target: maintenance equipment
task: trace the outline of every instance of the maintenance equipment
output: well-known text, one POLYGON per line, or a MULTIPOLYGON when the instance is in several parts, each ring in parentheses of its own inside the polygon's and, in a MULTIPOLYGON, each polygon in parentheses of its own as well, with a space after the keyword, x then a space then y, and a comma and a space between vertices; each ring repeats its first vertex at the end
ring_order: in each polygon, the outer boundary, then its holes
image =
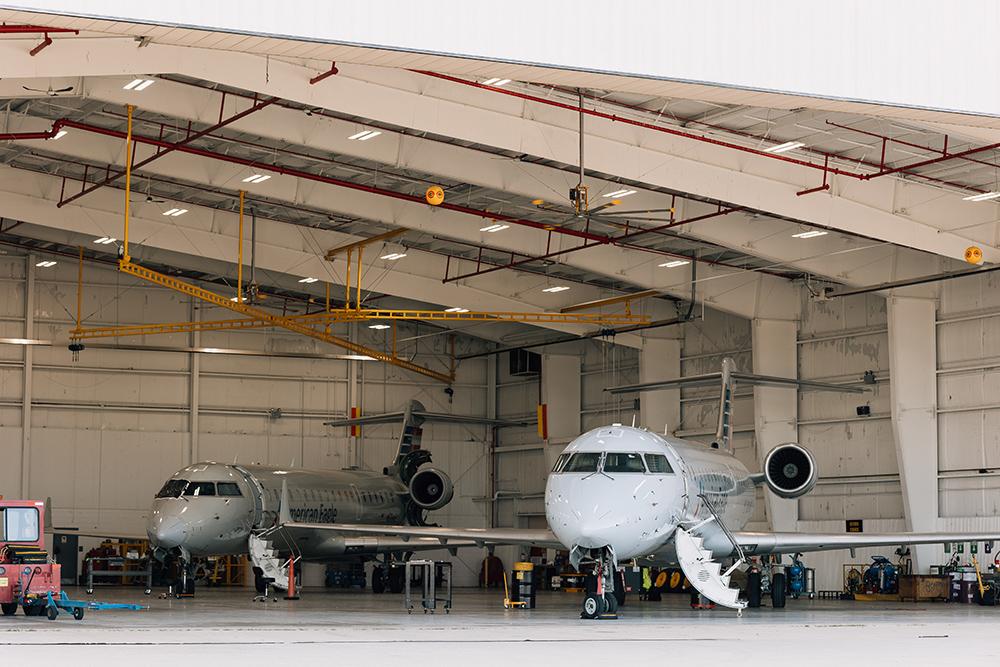
POLYGON ((872 556, 873 562, 863 574, 864 592, 872 594, 898 594, 898 569, 893 563, 883 556, 872 556))
POLYGON ((142 605, 71 600, 61 589, 61 566, 50 558, 44 546, 44 502, 28 500, 0 500, 0 610, 4 616, 14 615, 20 606, 26 616, 40 616, 44 612, 50 620, 54 620, 61 609, 71 612, 75 620, 82 620, 86 609, 143 609, 142 605))
POLYGON ((411 591, 411 585, 415 576, 421 580, 421 593, 420 604, 425 614, 429 612, 434 614, 438 603, 442 603, 446 614, 450 612, 452 605, 452 563, 447 561, 418 560, 412 559, 405 562, 405 597, 404 604, 408 613, 412 613, 414 606, 411 591), (443 587, 443 593, 438 592, 443 587))

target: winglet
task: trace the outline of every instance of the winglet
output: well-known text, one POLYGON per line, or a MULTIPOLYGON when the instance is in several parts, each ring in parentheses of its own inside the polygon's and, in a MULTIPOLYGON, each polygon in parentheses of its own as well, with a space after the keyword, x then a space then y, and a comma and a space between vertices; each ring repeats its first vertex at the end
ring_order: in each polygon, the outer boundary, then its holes
POLYGON ((733 391, 733 374, 736 370, 735 362, 731 358, 727 357, 722 360, 722 384, 720 400, 719 417, 717 431, 713 446, 726 450, 730 449, 732 407, 733 391))
POLYGON ((292 522, 292 518, 290 512, 290 504, 287 483, 287 479, 283 479, 282 484, 279 509, 278 524, 281 525, 292 522))

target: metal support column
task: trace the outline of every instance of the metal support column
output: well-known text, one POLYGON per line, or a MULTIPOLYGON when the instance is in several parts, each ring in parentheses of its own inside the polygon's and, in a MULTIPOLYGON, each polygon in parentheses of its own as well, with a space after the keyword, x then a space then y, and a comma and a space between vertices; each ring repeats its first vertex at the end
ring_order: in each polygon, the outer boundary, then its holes
MULTIPOLYGON (((200 425, 200 376, 201 354, 191 352, 189 356, 189 441, 188 464, 199 462, 200 452, 199 439, 200 425)), ((191 321, 201 321, 201 310, 198 306, 198 299, 192 298, 190 304, 190 315, 191 321)), ((190 333, 190 346, 194 349, 200 349, 201 344, 200 337, 202 332, 195 330, 190 333)))
MULTIPOLYGON (((907 531, 934 532, 938 524, 938 454, 937 391, 936 300, 928 298, 902 297, 891 296, 888 300, 888 331, 891 378, 891 414, 894 439, 902 489, 907 531)), ((936 552, 935 545, 913 547, 915 572, 927 572, 936 552)))
MULTIPOLYGON (((757 459, 762 465, 765 456, 773 447, 783 443, 798 441, 797 415, 798 392, 796 387, 772 387, 759 385, 754 387, 754 430, 756 441, 757 459)), ((797 321, 787 320, 755 319, 752 323, 752 353, 754 373, 797 379, 797 321)), ((777 531, 795 531, 799 515, 797 499, 781 499, 768 490, 765 494, 766 510, 771 529, 777 531)))
MULTIPOLYGON (((23 345, 22 392, 22 437, 20 457, 20 467, 21 477, 19 498, 31 498, 29 489, 31 456, 31 412, 33 391, 32 387, 33 373, 33 345, 23 345)), ((34 338, 35 284, 35 255, 29 253, 25 259, 24 324, 24 337, 29 340, 34 338)))

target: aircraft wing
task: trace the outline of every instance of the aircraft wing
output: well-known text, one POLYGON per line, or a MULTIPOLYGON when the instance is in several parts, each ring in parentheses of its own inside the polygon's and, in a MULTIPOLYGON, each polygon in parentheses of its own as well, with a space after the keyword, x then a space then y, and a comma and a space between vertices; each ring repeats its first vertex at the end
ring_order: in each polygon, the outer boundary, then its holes
POLYGON ((566 548, 549 529, 515 529, 499 528, 491 529, 469 528, 451 528, 428 526, 407 526, 351 524, 323 524, 289 522, 282 524, 281 529, 290 534, 300 531, 314 530, 317 534, 353 536, 359 538, 367 537, 390 538, 400 540, 405 545, 402 549, 410 550, 411 545, 426 544, 430 541, 437 543, 423 548, 448 548, 465 546, 522 545, 562 549, 566 548))
POLYGON ((851 549, 872 547, 973 542, 1000 541, 1000 531, 973 533, 848 533, 783 533, 738 531, 733 533, 735 539, 748 555, 755 555, 777 553, 791 553, 851 549))

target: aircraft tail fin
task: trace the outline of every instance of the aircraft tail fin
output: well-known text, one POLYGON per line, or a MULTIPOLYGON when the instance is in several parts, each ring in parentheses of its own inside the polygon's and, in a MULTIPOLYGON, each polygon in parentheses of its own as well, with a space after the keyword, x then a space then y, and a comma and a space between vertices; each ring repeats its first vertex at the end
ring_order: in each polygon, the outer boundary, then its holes
POLYGON ((424 407, 418 400, 410 400, 405 409, 402 428, 399 437, 396 455, 393 464, 397 467, 409 453, 421 449, 422 431, 422 425, 425 420, 421 413, 426 412, 424 407))
POLYGON ((287 479, 283 479, 282 482, 279 510, 278 524, 283 525, 292 521, 290 510, 290 502, 287 484, 287 479))
POLYGON ((722 379, 718 423, 716 435, 712 445, 717 448, 728 450, 731 449, 733 388, 733 375, 736 370, 735 362, 727 356, 722 362, 721 381, 722 379))

